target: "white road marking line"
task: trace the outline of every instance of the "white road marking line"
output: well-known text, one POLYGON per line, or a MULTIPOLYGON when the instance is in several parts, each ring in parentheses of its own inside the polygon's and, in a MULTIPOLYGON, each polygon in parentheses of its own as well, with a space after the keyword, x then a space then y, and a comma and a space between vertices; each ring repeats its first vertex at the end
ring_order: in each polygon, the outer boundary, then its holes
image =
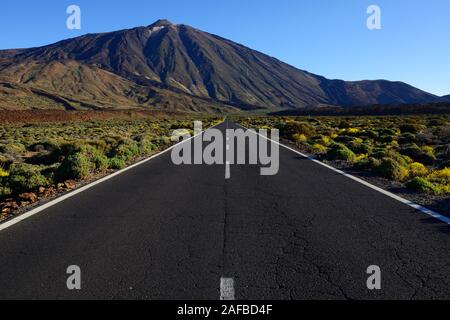
POLYGON ((230 161, 226 161, 225 170, 225 179, 227 180, 231 178, 231 170, 230 165, 231 167, 230 161))
POLYGON ((225 173, 225 179, 227 180, 231 178, 231 163, 229 160, 229 156, 230 146, 229 142, 230 138, 229 137, 228 127, 228 123, 227 121, 226 139, 226 156, 225 173))
MULTIPOLYGON (((172 146, 161 152, 128 167, 98 180, 64 195, 53 200, 30 211, 10 220, 8 220, 4 223, 0 225, 0 232, 21 222, 49 208, 91 188, 95 186, 113 178, 123 173, 152 160, 165 154, 172 150, 179 145, 190 141, 203 134, 206 131, 202 131, 202 132, 190 138, 180 142, 172 146)), ((211 128, 217 127, 221 123, 211 128)))
MULTIPOLYGON (((362 179, 356 177, 341 170, 335 168, 309 156, 302 153, 292 148, 275 141, 258 133, 251 129, 250 131, 259 136, 278 145, 314 162, 348 178, 353 180, 385 195, 406 205, 434 218, 439 220, 444 223, 450 225, 450 218, 449 218, 438 213, 423 206, 417 204, 409 200, 403 198, 388 191, 374 185, 362 179)), ((250 130, 240 125, 236 124, 245 130, 250 130)))
POLYGON ((231 301, 235 300, 234 278, 221 278, 220 285, 220 300, 223 301, 231 301))

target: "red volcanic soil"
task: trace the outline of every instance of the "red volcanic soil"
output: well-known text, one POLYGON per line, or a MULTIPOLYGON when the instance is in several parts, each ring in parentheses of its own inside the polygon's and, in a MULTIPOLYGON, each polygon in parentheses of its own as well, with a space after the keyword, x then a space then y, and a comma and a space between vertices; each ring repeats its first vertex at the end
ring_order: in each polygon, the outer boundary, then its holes
POLYGON ((150 117, 159 117, 180 115, 181 113, 144 110, 130 110, 108 111, 71 111, 49 110, 34 110, 8 111, 0 110, 0 124, 29 123, 57 122, 78 121, 103 120, 116 119, 128 119, 150 117))

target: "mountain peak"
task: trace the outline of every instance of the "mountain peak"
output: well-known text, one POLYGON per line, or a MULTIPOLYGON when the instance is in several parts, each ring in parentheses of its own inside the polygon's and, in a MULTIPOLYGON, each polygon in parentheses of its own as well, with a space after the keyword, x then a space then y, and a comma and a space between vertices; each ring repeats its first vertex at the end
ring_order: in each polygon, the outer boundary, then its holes
POLYGON ((164 19, 160 19, 158 20, 149 26, 150 27, 166 27, 174 25, 173 23, 168 20, 164 19))

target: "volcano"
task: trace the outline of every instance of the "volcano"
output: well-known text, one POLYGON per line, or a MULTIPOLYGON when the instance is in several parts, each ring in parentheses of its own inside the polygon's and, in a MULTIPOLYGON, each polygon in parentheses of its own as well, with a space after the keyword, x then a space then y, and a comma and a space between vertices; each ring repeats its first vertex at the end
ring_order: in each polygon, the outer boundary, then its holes
POLYGON ((313 106, 334 105, 347 107, 380 104, 407 104, 436 102, 441 98, 401 82, 393 82, 384 80, 347 82, 342 80, 331 80, 297 68, 264 54, 234 42, 183 24, 174 24, 166 20, 160 20, 148 26, 106 33, 90 34, 37 48, 0 51, 0 109, 62 109, 66 110, 148 108, 202 112, 219 112, 231 110, 253 110, 260 109, 273 110, 300 109, 313 106))

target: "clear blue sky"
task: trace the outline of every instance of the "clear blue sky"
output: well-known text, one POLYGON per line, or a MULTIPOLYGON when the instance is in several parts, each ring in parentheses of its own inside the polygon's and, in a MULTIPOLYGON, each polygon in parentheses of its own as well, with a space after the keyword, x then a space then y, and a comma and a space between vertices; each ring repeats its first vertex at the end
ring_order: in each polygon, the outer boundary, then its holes
POLYGON ((0 6, 0 49, 19 48, 44 45, 82 34, 109 31, 149 24, 160 18, 165 18, 175 23, 184 23, 235 41, 275 57, 302 69, 331 78, 350 80, 377 79, 401 80, 438 95, 450 94, 450 0, 250 0, 103 0, 2 0, 0 6), (66 7, 72 4, 80 5, 82 12, 82 31, 73 31, 66 29, 66 7), (371 31, 366 28, 366 8, 372 4, 380 5, 382 12, 382 30, 371 31))

